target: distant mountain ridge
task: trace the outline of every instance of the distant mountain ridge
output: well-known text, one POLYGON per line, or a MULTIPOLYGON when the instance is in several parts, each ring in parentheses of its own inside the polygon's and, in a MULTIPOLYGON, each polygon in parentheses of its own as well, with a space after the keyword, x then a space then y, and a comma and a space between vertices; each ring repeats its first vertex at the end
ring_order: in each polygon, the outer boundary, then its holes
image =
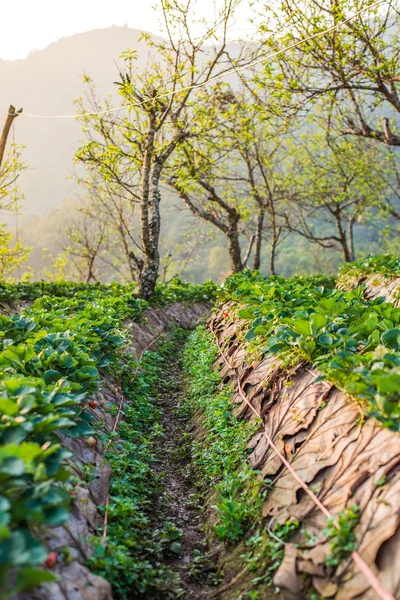
MULTIPOLYGON (((126 48, 137 49, 139 69, 145 67, 148 56, 148 49, 145 43, 139 40, 142 32, 126 27, 113 27, 91 31, 60 39, 42 50, 32 52, 26 59, 13 61, 0 60, 0 124, 4 118, 10 104, 23 108, 25 113, 49 115, 73 114, 77 111, 72 101, 84 94, 83 73, 90 74, 100 97, 113 94, 117 71, 115 62, 126 48)), ((25 195, 23 214, 29 215, 42 213, 48 209, 58 207, 65 197, 73 195, 76 191, 73 181, 66 179, 72 173, 74 152, 77 148, 82 137, 80 124, 72 119, 62 120, 46 120, 21 117, 15 122, 15 140, 26 146, 24 157, 30 169, 21 176, 21 186, 25 195)))

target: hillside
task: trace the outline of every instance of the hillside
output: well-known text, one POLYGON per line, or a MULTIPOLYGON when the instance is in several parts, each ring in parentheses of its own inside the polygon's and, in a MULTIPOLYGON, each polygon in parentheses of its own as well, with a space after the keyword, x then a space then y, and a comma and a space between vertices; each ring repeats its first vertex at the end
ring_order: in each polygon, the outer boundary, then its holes
MULTIPOLYGON (((139 42, 140 32, 131 28, 114 26, 106 29, 91 31, 61 39, 44 49, 30 54, 25 60, 15 61, 0 60, 0 79, 2 83, 0 91, 0 115, 5 115, 10 103, 23 108, 26 113, 50 115, 75 113, 73 100, 83 95, 82 75, 86 72, 94 79, 100 97, 114 92, 112 83, 117 78, 115 61, 126 48, 135 48, 138 52, 138 64, 142 69, 147 59, 147 50, 144 42, 139 42)), ((64 198, 75 194, 75 187, 72 181, 67 179, 72 173, 74 151, 77 147, 81 136, 81 126, 73 120, 48 120, 21 118, 15 124, 16 141, 26 146, 25 157, 30 169, 21 176, 21 184, 25 197, 23 211, 25 215, 39 214, 50 208, 58 207, 64 198)))
MULTIPOLYGON (((33 52, 24 60, 10 61, 0 60, 0 79, 3 83, 0 92, 0 122, 11 104, 23 108, 25 113, 44 115, 70 115, 77 112, 73 100, 84 95, 83 74, 89 74, 96 86, 99 98, 116 93, 113 84, 117 77, 117 67, 116 62, 123 51, 129 48, 137 50, 137 61, 139 69, 144 69, 148 58, 148 46, 140 40, 141 32, 128 27, 112 27, 85 32, 61 39, 42 50, 33 52)), ((60 250, 63 229, 76 208, 79 189, 71 177, 74 171, 74 154, 82 138, 80 123, 72 119, 40 119, 21 117, 15 123, 15 141, 25 146, 24 157, 29 169, 20 175, 20 187, 23 194, 22 213, 18 224, 20 236, 28 246, 32 247, 29 263, 36 276, 40 276, 40 269, 49 262, 42 254, 43 247, 55 257, 60 250)), ((178 215, 175 206, 177 201, 164 190, 163 199, 165 250, 176 242, 177 230, 191 229, 193 221, 185 210, 178 215)), ((215 266, 212 262, 207 266, 207 272, 198 277, 197 272, 189 273, 190 277, 203 280, 208 277, 220 277, 227 264, 227 256, 215 266)), ((3 219, 14 233, 16 228, 15 216, 3 215, 3 219)), ((235 44, 230 44, 230 54, 235 55, 235 44)), ((213 248, 220 253, 220 244, 213 242, 213 248)))

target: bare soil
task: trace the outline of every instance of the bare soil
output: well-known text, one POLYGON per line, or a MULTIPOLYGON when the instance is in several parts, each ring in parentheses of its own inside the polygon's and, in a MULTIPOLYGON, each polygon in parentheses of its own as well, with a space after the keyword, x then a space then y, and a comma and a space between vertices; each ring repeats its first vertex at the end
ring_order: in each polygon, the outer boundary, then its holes
POLYGON ((162 410, 161 422, 164 433, 154 468, 164 479, 165 492, 160 499, 160 516, 174 525, 183 533, 180 542, 182 546, 181 553, 168 559, 168 565, 179 578, 182 591, 176 598, 183 599, 209 600, 215 597, 216 587, 211 585, 214 568, 212 560, 206 558, 208 551, 204 533, 204 522, 198 490, 194 484, 194 478, 191 470, 190 449, 190 437, 187 432, 189 425, 186 419, 181 416, 178 409, 185 392, 185 383, 178 359, 172 359, 169 370, 166 374, 163 386, 159 393, 158 402, 162 410), (199 558, 199 552, 204 559, 199 558))

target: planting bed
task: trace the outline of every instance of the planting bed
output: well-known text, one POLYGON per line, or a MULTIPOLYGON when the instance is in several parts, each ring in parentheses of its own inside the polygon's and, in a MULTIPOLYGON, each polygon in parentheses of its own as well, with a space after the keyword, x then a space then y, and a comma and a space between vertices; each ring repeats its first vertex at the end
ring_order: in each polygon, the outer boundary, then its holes
POLYGON ((65 294, 63 288, 55 295, 33 299, 36 290, 24 289, 18 300, 27 305, 18 313, 12 315, 15 305, 4 298, 4 314, 1 318, 3 350, 0 355, 1 395, 0 499, 1 503, 0 588, 5 598, 111 598, 111 589, 106 580, 92 573, 87 567, 103 533, 111 472, 108 456, 119 452, 117 425, 125 419, 127 408, 136 388, 141 394, 147 382, 141 381, 140 362, 143 352, 170 326, 192 327, 208 307, 211 289, 176 284, 165 290, 159 290, 153 308, 133 298, 131 290, 118 286, 104 287, 90 286, 65 294))
POLYGON ((134 298, 130 287, 63 284, 47 290, 41 284, 2 289, 4 312, 2 318, 0 457, 0 577, 4 598, 41 600, 58 599, 85 600, 174 599, 269 600, 277 596, 290 600, 399 598, 400 576, 396 564, 400 557, 400 311, 397 294, 400 273, 397 259, 377 258, 347 266, 337 281, 324 277, 266 278, 248 271, 228 278, 218 291, 211 285, 189 286, 176 282, 167 288, 159 288, 150 306, 134 298), (210 310, 210 299, 219 296, 208 323, 187 334, 210 310))

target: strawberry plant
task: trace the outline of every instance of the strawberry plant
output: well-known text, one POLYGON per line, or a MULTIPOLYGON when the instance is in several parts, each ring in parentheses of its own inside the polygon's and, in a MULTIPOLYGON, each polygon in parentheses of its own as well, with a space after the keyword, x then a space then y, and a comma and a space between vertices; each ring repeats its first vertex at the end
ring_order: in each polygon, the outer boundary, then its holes
POLYGON ((345 292, 318 283, 318 278, 286 280, 278 277, 264 278, 257 274, 246 273, 230 277, 220 292, 221 299, 233 299, 236 303, 236 314, 250 322, 245 336, 250 348, 265 355, 278 354, 288 363, 305 360, 317 366, 323 376, 345 391, 359 399, 367 414, 374 417, 391 430, 400 431, 400 309, 380 298, 373 301, 364 300, 362 288, 345 292))
POLYGON ((388 254, 382 255, 370 255, 355 262, 344 264, 339 270, 339 278, 342 283, 352 280, 355 281, 369 276, 370 275, 380 275, 386 278, 400 277, 400 257, 388 254))
MULTIPOLYGON (((92 449, 98 444, 93 417, 87 406, 96 407, 89 397, 100 385, 99 369, 106 369, 120 380, 126 366, 123 360, 125 336, 121 328, 127 319, 138 319, 148 304, 134 297, 134 285, 86 285, 67 282, 51 283, 36 282, 31 284, 0 284, 0 300, 27 300, 33 302, 11 317, 0 315, 0 588, 6 594, 24 590, 54 579, 47 550, 41 541, 43 528, 65 524, 71 508, 73 476, 66 466, 71 455, 60 443, 58 432, 70 437, 84 436, 92 449)), ((170 291, 167 286, 159 286, 157 303, 167 303, 171 301, 208 299, 213 292, 212 285, 196 286, 175 282, 170 291)))

